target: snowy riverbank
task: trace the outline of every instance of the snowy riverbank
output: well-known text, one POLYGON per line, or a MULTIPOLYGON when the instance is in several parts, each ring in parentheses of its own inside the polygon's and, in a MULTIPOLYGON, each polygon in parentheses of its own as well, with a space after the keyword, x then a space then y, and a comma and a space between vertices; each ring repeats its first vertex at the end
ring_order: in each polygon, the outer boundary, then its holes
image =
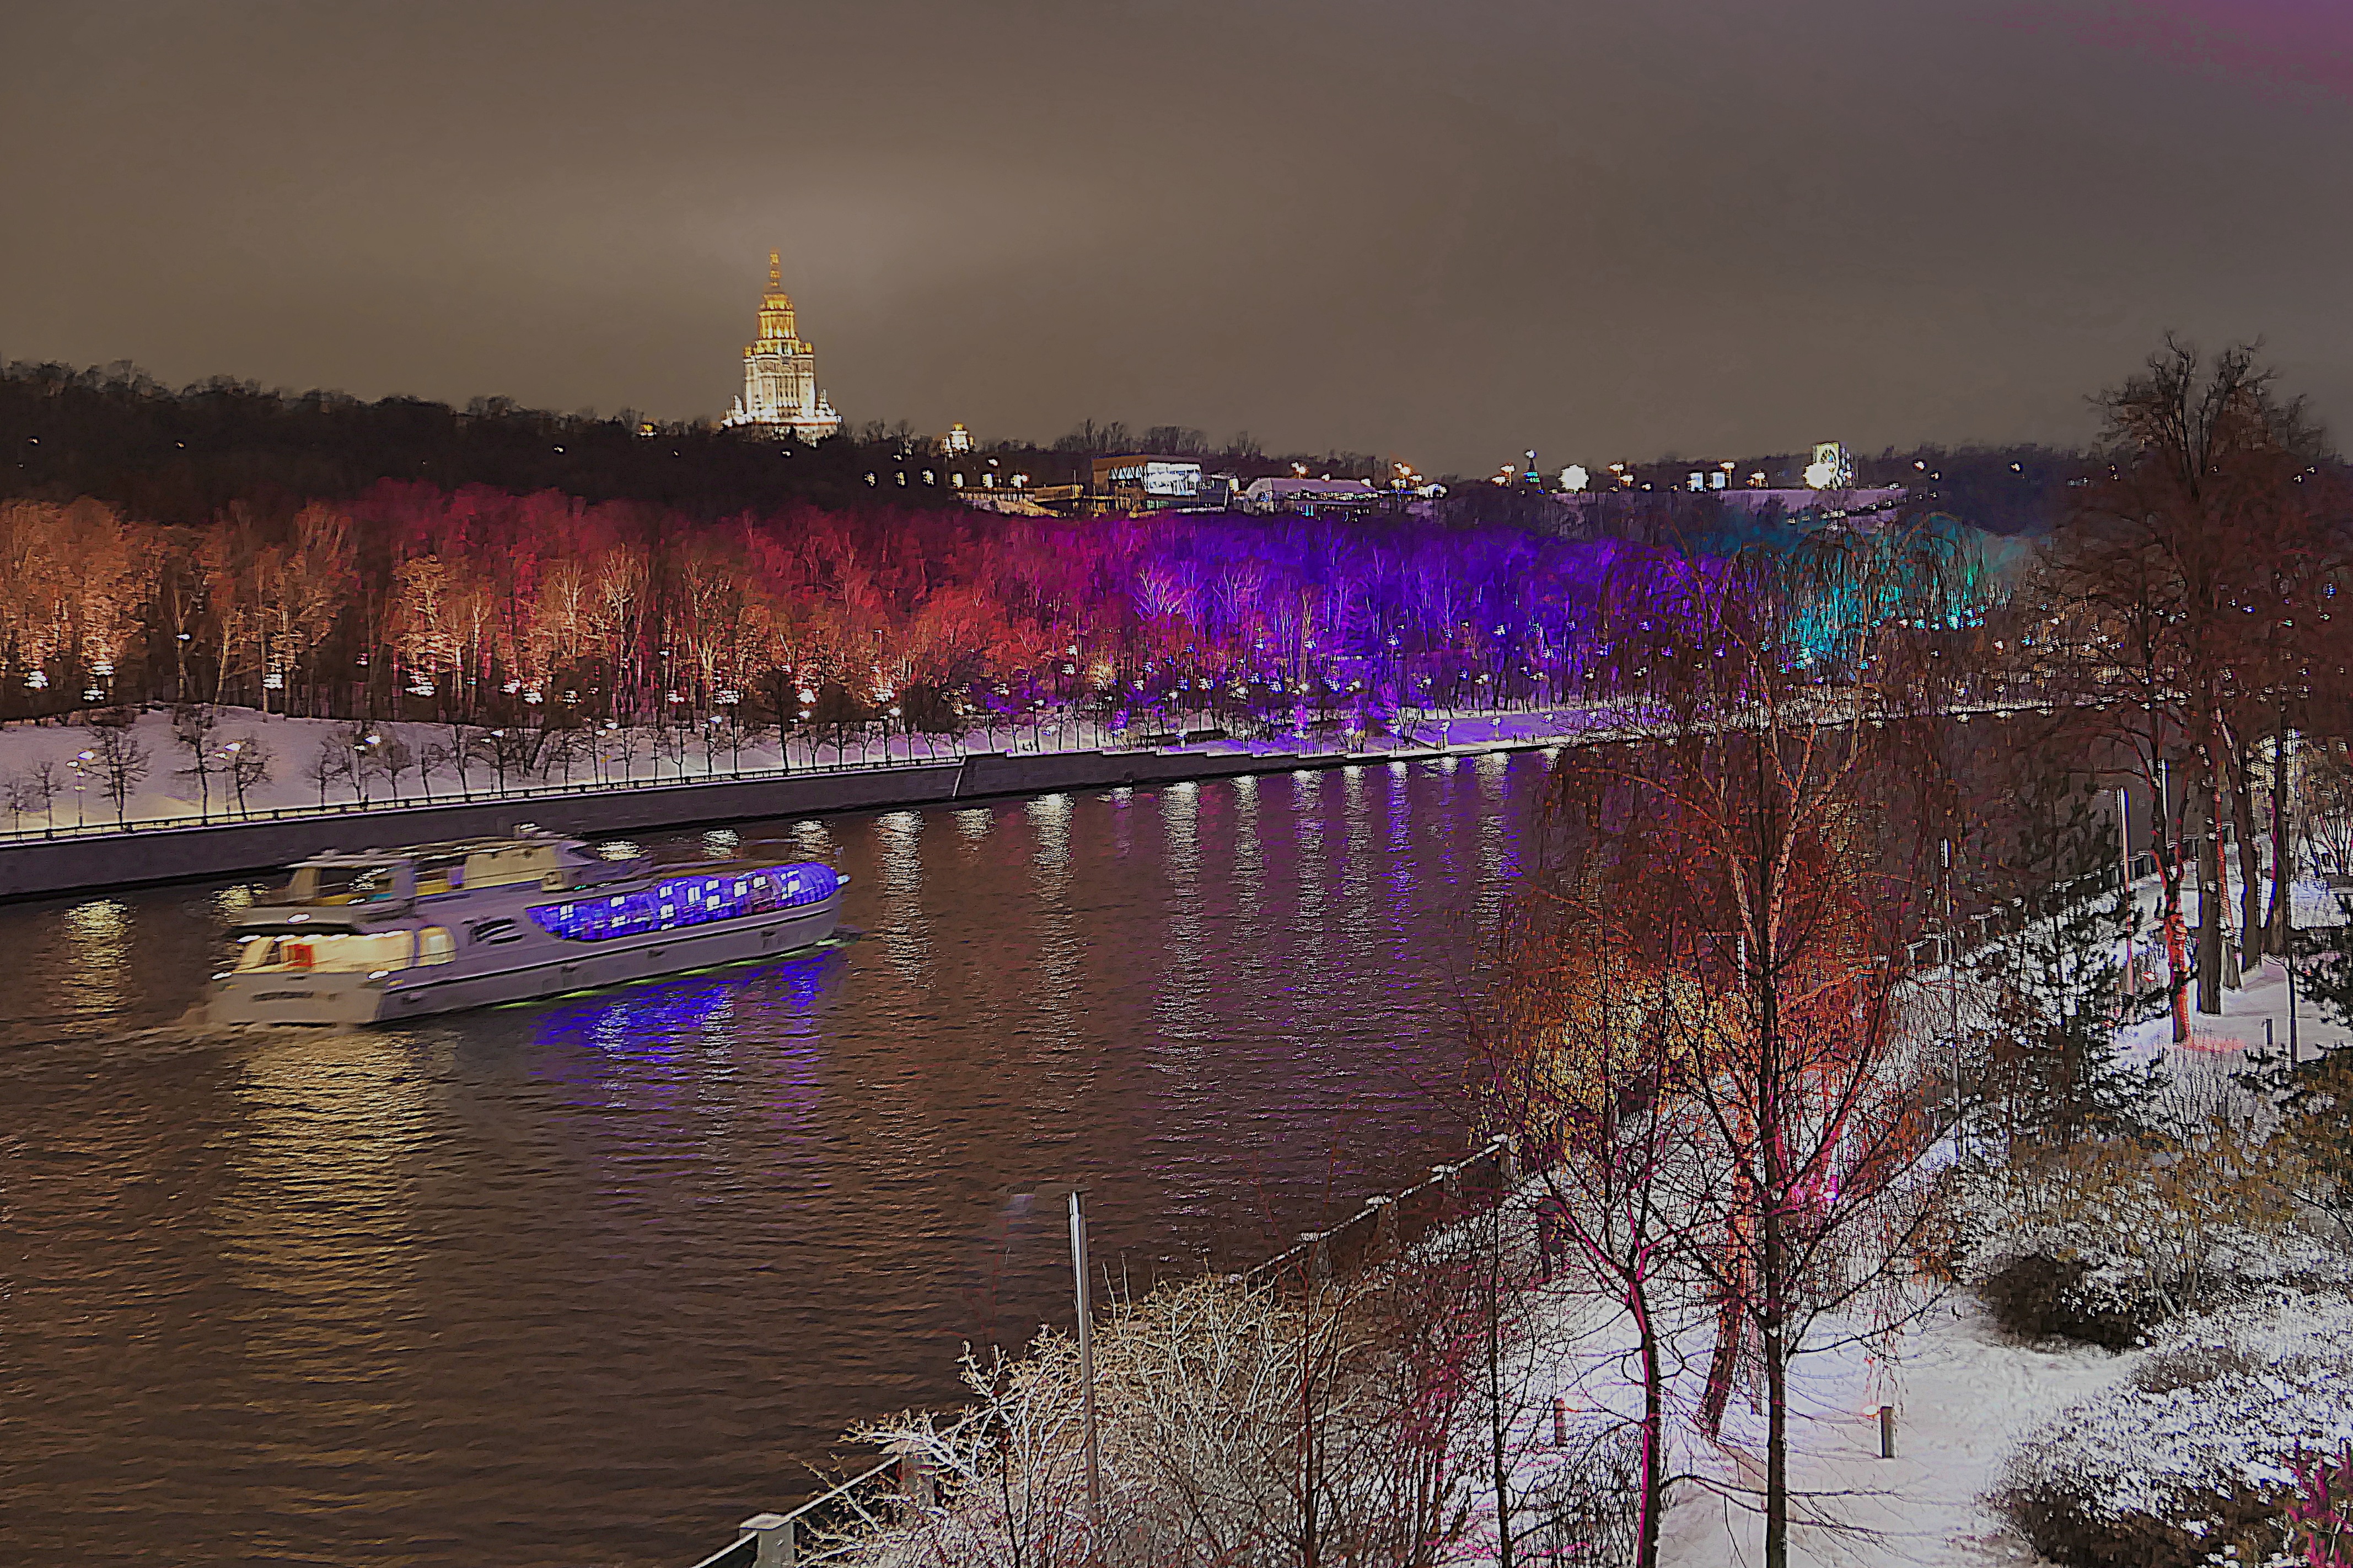
MULTIPOLYGON (((951 763, 966 755, 1057 755, 1120 749, 1138 738, 1074 721, 947 737, 899 735, 813 744, 799 735, 782 747, 773 734, 736 736, 722 728, 652 730, 616 727, 547 733, 475 726, 301 719, 222 707, 195 746, 168 710, 141 712, 117 741, 87 725, 15 725, 0 731, 0 785, 8 814, 0 826, 17 836, 246 820, 276 813, 529 798, 559 791, 703 783, 951 763)), ((1525 747, 1591 733, 1611 721, 1605 711, 1563 709, 1410 718, 1398 731, 1350 737, 1322 731, 1238 739, 1156 737, 1154 752, 1209 756, 1345 754, 1367 760, 1525 747)))

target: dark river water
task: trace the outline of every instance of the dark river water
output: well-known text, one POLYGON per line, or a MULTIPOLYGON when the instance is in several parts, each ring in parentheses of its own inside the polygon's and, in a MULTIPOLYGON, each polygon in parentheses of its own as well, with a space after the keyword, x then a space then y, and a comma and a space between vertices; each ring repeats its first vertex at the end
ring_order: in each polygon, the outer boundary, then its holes
MULTIPOLYGON (((220 955, 219 917, 250 894, 245 883, 0 907, 0 1563, 689 1564, 732 1538, 735 1521, 809 1495, 812 1468, 860 1458, 840 1437, 855 1420, 954 1398, 965 1343, 1014 1345, 1071 1316, 1062 1193, 1087 1190, 1099 1262, 1134 1289, 1158 1276, 1253 1263, 1292 1235, 1458 1150, 1461 1007, 1547 763, 1525 753, 741 826, 741 842, 790 842, 850 874, 844 917, 863 937, 820 954, 355 1035, 209 1038, 180 1023, 220 955)), ((640 839, 668 857, 733 847, 727 836, 681 832, 640 839)))

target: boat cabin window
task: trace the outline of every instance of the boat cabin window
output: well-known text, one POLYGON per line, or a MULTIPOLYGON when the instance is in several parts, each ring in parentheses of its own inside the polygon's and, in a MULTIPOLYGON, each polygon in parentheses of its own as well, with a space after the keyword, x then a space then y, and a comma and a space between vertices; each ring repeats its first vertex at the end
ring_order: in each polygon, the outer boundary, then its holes
POLYGON ((289 891, 290 901, 300 904, 343 905, 409 896, 404 888, 406 863, 394 862, 296 867, 289 891))
POLYGON ((444 927, 426 927, 418 934, 417 963, 422 966, 449 963, 454 953, 454 942, 450 932, 444 927))
POLYGON ((459 890, 467 886, 466 869, 469 857, 462 855, 445 855, 422 858, 416 864, 416 891, 421 897, 459 890))
MULTIPOLYGON (((418 933, 405 930, 363 933, 324 932, 279 936, 257 936, 244 939, 237 967, 238 971, 365 972, 405 969, 411 965, 418 933)), ((440 931, 443 946, 438 957, 426 956, 423 963, 448 962, 448 932, 440 931)))
POLYGON ((516 845, 471 854, 465 858, 462 871, 465 887, 478 889, 537 881, 548 871, 557 868, 556 851, 545 845, 516 845))

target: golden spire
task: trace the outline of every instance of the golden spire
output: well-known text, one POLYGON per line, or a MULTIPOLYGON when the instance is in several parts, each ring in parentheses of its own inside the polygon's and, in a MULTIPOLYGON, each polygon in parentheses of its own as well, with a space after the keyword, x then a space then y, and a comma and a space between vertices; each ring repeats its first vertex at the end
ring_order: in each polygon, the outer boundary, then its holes
MULTIPOLYGON (((759 312, 759 339, 764 343, 792 342, 796 338, 793 303, 782 289, 780 254, 773 249, 770 254, 769 279, 759 312)), ((747 353, 755 351, 747 347, 747 353)))

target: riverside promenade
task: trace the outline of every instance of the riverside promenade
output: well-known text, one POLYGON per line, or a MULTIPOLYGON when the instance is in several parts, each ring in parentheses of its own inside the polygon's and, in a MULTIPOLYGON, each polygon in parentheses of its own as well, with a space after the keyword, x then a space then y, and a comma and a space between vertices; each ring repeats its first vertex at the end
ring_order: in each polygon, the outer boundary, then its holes
POLYGON ((1556 727, 1528 722, 1537 714, 1460 722, 1465 738, 1431 744, 1402 742, 1354 751, 1222 750, 1050 750, 1033 752, 971 752, 957 756, 670 780, 635 780, 477 793, 469 798, 286 807, 210 823, 176 818, 0 836, 0 900, 217 877, 275 869, 317 853, 510 834, 523 825, 575 837, 919 805, 969 799, 1132 786, 1543 748, 1593 735, 1590 713, 1556 727))

